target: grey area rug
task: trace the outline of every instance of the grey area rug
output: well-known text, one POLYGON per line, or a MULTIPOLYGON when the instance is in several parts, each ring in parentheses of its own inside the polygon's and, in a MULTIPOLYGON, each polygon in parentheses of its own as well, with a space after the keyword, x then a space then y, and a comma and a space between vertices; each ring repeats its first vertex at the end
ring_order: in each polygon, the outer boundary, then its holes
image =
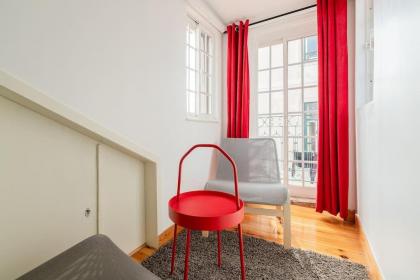
MULTIPOLYGON (((300 249, 294 249, 287 250, 281 245, 252 237, 244 236, 244 242, 246 274, 247 279, 316 279, 332 279, 336 280, 359 279, 369 279, 366 268, 362 265, 300 249)), ((211 233, 208 238, 201 237, 201 232, 193 231, 191 238, 191 248, 189 268, 189 279, 240 279, 239 249, 237 233, 224 231, 222 235, 222 268, 217 267, 217 239, 215 233, 211 233)), ((171 260, 172 242, 161 247, 155 254, 144 261, 142 265, 158 276, 163 279, 183 279, 186 235, 185 231, 178 236, 177 244, 176 270, 172 277, 169 273, 171 260)))

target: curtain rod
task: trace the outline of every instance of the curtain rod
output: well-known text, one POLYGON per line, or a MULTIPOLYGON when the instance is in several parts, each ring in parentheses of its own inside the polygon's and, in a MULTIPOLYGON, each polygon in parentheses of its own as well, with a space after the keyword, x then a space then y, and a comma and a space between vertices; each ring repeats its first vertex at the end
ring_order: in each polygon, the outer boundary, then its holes
MULTIPOLYGON (((254 22, 249 24, 249 26, 251 26, 262 23, 268 21, 285 16, 302 11, 312 8, 317 6, 317 4, 313 4, 313 5, 308 6, 298 9, 294 10, 278 15, 264 19, 254 22)), ((226 31, 224 31, 224 34, 228 32, 226 31)))

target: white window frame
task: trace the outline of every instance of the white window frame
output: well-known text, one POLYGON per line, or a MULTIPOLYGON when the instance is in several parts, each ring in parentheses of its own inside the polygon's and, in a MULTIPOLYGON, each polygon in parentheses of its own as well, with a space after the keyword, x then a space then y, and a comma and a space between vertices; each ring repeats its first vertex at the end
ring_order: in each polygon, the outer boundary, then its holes
MULTIPOLYGON (((186 116, 187 120, 211 122, 218 122, 217 116, 217 102, 216 85, 217 81, 216 74, 217 74, 216 67, 216 37, 214 32, 209 29, 206 25, 195 20, 193 16, 188 15, 188 20, 185 26, 191 25, 195 26, 196 30, 195 43, 196 48, 195 65, 196 72, 194 93, 195 95, 195 113, 189 112, 188 96, 188 92, 193 92, 188 89, 186 84, 185 92, 186 116), (211 38, 211 44, 210 48, 212 48, 211 55, 210 53, 204 54, 210 56, 210 63, 211 74, 204 74, 210 78, 210 82, 207 86, 211 89, 207 93, 208 102, 210 100, 210 105, 207 103, 210 113, 208 114, 200 112, 200 98, 202 98, 201 87, 200 83, 202 72, 201 74, 200 44, 201 31, 211 38)), ((189 53, 185 52, 186 57, 185 61, 186 63, 185 67, 187 76, 188 70, 194 70, 189 67, 189 53)), ((186 49, 189 47, 185 41, 186 49)), ((185 77, 186 81, 188 81, 188 76, 185 77)))
MULTIPOLYGON (((286 20, 266 26, 261 27, 259 32, 255 27, 255 34, 250 43, 252 53, 251 56, 251 76, 251 82, 255 85, 251 85, 251 103, 254 107, 251 110, 251 133, 252 137, 258 137, 258 56, 258 49, 260 48, 283 43, 283 92, 284 96, 283 103, 283 116, 284 124, 288 117, 288 76, 288 42, 306 37, 317 35, 316 24, 316 11, 309 11, 308 13, 291 18, 287 22, 286 20)), ((290 185, 286 184, 293 198, 313 201, 316 196, 316 188, 290 185)), ((283 142, 283 170, 281 170, 283 182, 289 182, 288 165, 289 161, 288 146, 283 142)), ((287 142, 289 137, 286 125, 283 125, 283 137, 287 142)), ((304 120, 304 107, 302 110, 302 123, 304 120)), ((303 76, 300 83, 304 84, 303 76)), ((302 136, 302 142, 304 137, 302 136)))
MULTIPOLYGON (((302 155, 303 159, 299 161, 302 165, 302 172, 304 172, 304 167, 303 167, 305 163, 314 163, 312 162, 308 162, 304 160, 305 147, 304 146, 305 139, 304 132, 305 127, 304 123, 305 119, 305 113, 308 113, 305 111, 304 92, 305 88, 318 88, 318 81, 315 86, 305 86, 304 73, 304 54, 303 50, 304 46, 304 38, 312 36, 317 36, 317 32, 300 36, 296 36, 285 38, 285 41, 283 42, 284 60, 285 69, 284 74, 284 90, 285 94, 284 103, 284 119, 288 120, 289 115, 288 108, 288 93, 289 89, 301 89, 302 102, 301 115, 302 136, 300 136, 302 143, 302 155), (296 40, 301 38, 302 57, 302 61, 299 63, 292 64, 292 66, 297 65, 301 65, 301 83, 299 87, 289 88, 288 83, 288 67, 291 66, 288 62, 288 42, 291 41, 296 40)), ((307 187, 303 186, 289 185, 291 191, 292 197, 299 198, 314 199, 316 194, 316 187, 307 187)), ((294 162, 294 159, 289 160, 289 143, 283 145, 284 161, 284 179, 287 183, 289 180, 288 164, 294 162)), ((284 132, 284 138, 287 141, 291 140, 289 138, 288 128, 285 124, 283 134, 284 132)), ((316 143, 319 139, 315 139, 316 143)))

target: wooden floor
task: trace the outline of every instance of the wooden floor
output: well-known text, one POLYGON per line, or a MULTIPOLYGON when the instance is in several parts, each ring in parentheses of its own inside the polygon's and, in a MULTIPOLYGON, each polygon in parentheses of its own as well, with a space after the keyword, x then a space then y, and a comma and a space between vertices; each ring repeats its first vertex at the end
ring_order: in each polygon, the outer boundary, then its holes
MULTIPOLYGON (((323 254, 345 259, 366 265, 368 268, 372 279, 380 279, 375 265, 369 253, 364 236, 358 224, 354 224, 345 222, 340 219, 328 214, 322 214, 316 213, 314 209, 307 207, 292 205, 291 209, 292 215, 292 246, 298 248, 314 251, 323 254)), ((243 223, 243 231, 245 234, 272 241, 282 243, 282 231, 281 220, 275 217, 249 215, 247 214, 243 223)), ((155 252, 152 248, 144 247, 132 256, 136 261, 141 261, 155 252)), ((160 245, 164 244, 172 239, 172 227, 160 235, 160 245)))

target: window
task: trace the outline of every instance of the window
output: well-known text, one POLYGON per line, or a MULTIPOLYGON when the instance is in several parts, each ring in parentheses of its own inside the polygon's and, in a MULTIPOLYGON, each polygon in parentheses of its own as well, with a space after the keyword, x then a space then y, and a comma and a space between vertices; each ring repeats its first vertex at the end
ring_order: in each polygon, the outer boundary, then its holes
POLYGON ((317 36, 310 36, 261 47, 258 50, 258 72, 257 101, 258 105, 257 112, 257 133, 259 137, 270 137, 276 140, 280 167, 283 181, 289 186, 313 189, 316 185, 318 121, 318 63, 317 36))
POLYGON ((214 50, 214 45, 212 36, 195 22, 192 21, 187 24, 186 31, 186 90, 187 112, 188 117, 196 119, 208 120, 213 118, 214 114, 214 50))

